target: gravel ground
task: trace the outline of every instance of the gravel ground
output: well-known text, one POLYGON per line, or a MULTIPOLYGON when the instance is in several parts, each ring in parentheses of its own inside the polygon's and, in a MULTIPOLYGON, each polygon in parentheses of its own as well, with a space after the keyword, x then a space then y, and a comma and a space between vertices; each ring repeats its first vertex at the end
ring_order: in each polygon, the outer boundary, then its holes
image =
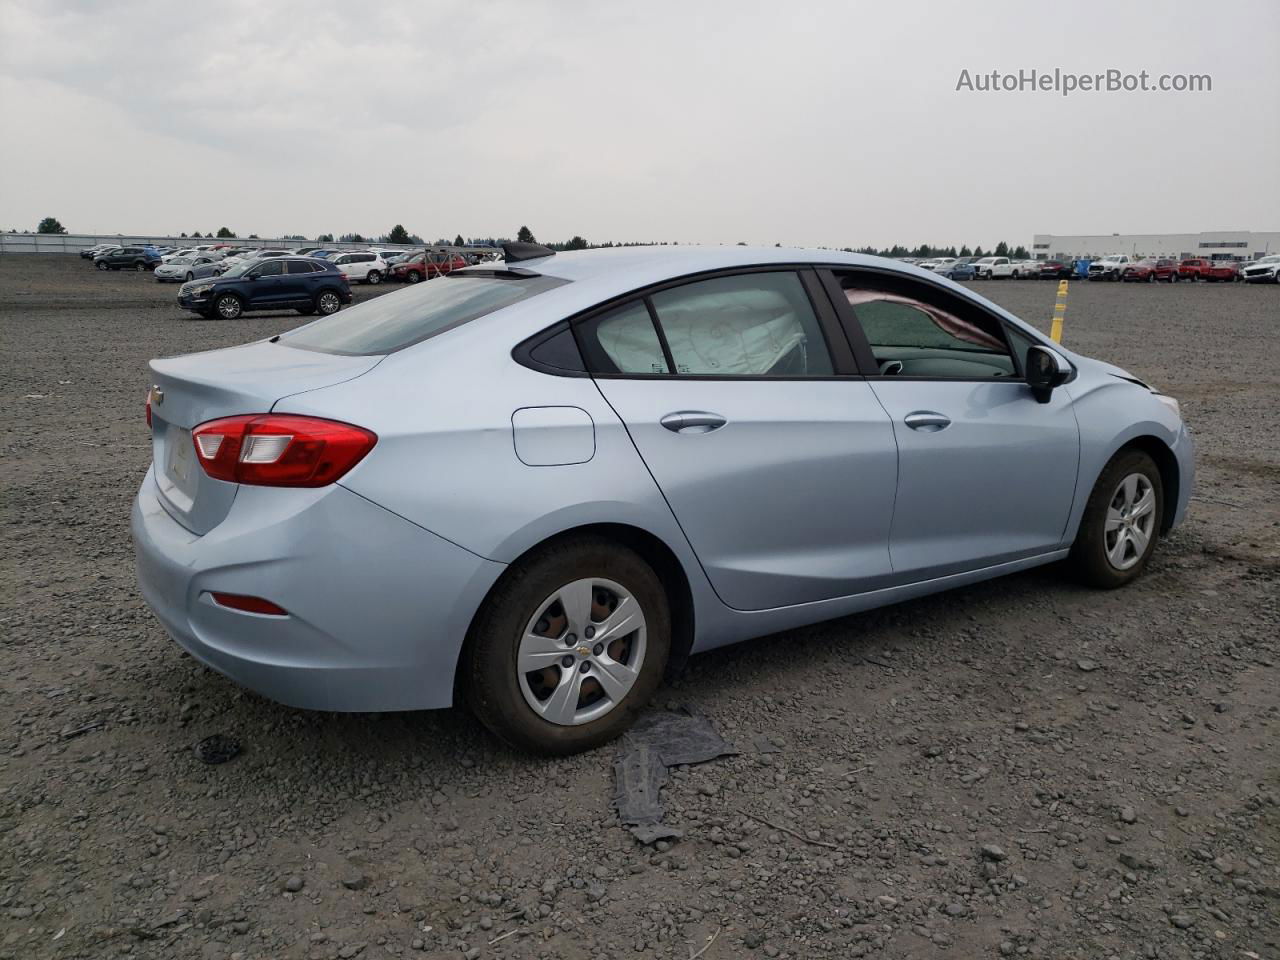
MULTIPOLYGON (((0 257, 0 328, 4 401, 0 666, 0 957, 283 958, 481 957, 610 958, 852 957, 1280 957, 1280 650, 1276 594, 1280 533, 1280 353, 1274 348, 1280 289, 1234 285, 1072 285, 1065 342, 1125 367, 1179 398, 1199 443, 1199 484, 1188 522, 1161 546, 1146 576, 1125 591, 1089 592, 1047 568, 704 655, 659 696, 660 706, 697 705, 742 754, 673 773, 663 801, 683 840, 644 848, 619 826, 610 808, 613 748, 557 761, 513 755, 461 711, 379 716, 300 713, 239 690, 170 643, 136 594, 127 524, 130 501, 151 455, 143 414, 147 358, 241 343, 301 322, 293 313, 228 323, 194 320, 149 275, 98 274, 76 258, 0 257), (192 745, 214 732, 239 737, 245 752, 224 766, 202 766, 192 745)), ((1051 317, 1054 283, 984 282, 977 289, 1038 323, 1051 317)))

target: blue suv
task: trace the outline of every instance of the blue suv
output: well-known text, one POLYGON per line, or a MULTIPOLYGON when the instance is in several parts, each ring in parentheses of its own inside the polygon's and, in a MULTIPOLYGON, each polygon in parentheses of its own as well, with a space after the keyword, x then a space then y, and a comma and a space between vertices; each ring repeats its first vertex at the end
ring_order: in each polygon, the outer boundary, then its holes
POLYGON ((348 280, 336 265, 325 261, 299 257, 276 257, 247 261, 232 267, 219 277, 192 280, 179 289, 178 302, 180 306, 209 318, 236 319, 250 311, 293 309, 302 315, 336 313, 343 305, 353 302, 348 280))

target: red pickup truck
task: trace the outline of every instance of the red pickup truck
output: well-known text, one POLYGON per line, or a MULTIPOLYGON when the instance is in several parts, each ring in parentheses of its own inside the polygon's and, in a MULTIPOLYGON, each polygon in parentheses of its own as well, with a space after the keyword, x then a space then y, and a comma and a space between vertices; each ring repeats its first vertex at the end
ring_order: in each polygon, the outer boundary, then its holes
POLYGON ((414 283, 449 273, 468 265, 468 261, 458 254, 428 253, 421 253, 397 264, 392 269, 392 278, 403 282, 414 283))
POLYGON ((1179 278, 1185 280, 1198 280, 1210 282, 1224 281, 1229 282, 1240 279, 1239 266, 1235 261, 1223 260, 1213 260, 1206 258, 1191 258, 1182 260, 1178 267, 1179 278))
POLYGON ((1148 258, 1125 267, 1121 276, 1122 281, 1130 281, 1153 282, 1157 281, 1176 282, 1179 278, 1180 266, 1176 260, 1160 258, 1148 258))

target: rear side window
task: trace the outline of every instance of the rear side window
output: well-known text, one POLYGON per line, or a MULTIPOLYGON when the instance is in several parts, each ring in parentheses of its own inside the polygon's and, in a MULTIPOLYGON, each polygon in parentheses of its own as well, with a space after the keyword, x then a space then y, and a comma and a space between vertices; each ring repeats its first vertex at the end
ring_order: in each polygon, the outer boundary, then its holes
POLYGON ((791 272, 760 272, 705 280, 654 293, 650 298, 678 374, 709 376, 830 376, 834 371, 818 321, 798 276, 791 272))
POLYGON ((303 260, 291 260, 287 262, 287 272, 290 274, 308 274, 317 271, 319 268, 315 265, 303 260))
POLYGON ((309 324, 281 337, 281 342, 295 347, 348 355, 381 355, 399 350, 564 284, 566 280, 542 276, 514 278, 450 274, 445 278, 365 302, 309 324))
POLYGON ((612 363, 615 372, 626 374, 667 374, 668 370, 661 343, 647 307, 643 301, 637 301, 608 313, 599 319, 595 327, 594 336, 600 348, 612 363))

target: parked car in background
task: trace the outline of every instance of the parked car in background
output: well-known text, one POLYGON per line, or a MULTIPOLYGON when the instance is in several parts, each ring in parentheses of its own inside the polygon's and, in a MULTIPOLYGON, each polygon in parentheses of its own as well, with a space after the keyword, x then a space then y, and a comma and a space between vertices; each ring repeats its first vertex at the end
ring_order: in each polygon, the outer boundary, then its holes
POLYGON ((957 258, 951 257, 936 257, 924 260, 917 264, 919 266, 924 269, 935 271, 940 267, 956 262, 957 258))
POLYGON ((1208 267, 1201 267, 1200 279, 1209 282, 1233 282, 1241 279, 1239 264, 1232 260, 1210 260, 1208 267))
POLYGON ((1255 283, 1265 282, 1274 283, 1280 283, 1280 255, 1268 255, 1244 267, 1241 275, 1244 282, 1255 283))
POLYGON ((1119 281, 1125 268, 1133 262, 1133 258, 1127 255, 1119 254, 1112 254, 1091 262, 1088 269, 1088 279, 1096 280, 1119 281))
POLYGON ((154 270, 155 279, 159 282, 172 281, 179 282, 193 280, 200 276, 212 275, 212 271, 207 273, 202 271, 198 272, 200 267, 221 265, 221 259, 208 254, 191 256, 175 257, 156 266, 154 270))
POLYGON ((1208 270, 1211 264, 1210 260, 1206 258, 1187 258, 1180 261, 1178 268, 1179 279, 1193 281, 1203 279, 1202 273, 1208 270))
POLYGON ((185 283, 179 291, 178 302, 180 306, 209 318, 233 320, 250 311, 293 309, 302 315, 334 313, 353 300, 348 282, 335 265, 309 258, 293 257, 274 257, 265 259, 245 261, 231 266, 219 277, 185 283))
POLYGON ((1178 262, 1171 259, 1161 258, 1147 258, 1128 265, 1124 268, 1121 277, 1122 281, 1131 282, 1153 282, 1157 281, 1176 282, 1178 278, 1178 262))
POLYGON ((160 255, 152 248, 136 246, 118 248, 101 253, 94 258, 95 267, 100 271, 130 269, 142 271, 151 269, 160 262, 160 255))
POLYGON ((973 280, 976 276, 976 270, 972 263, 961 260, 955 260, 936 266, 932 271, 939 276, 943 276, 956 281, 966 281, 973 280))
POLYGON ((1074 264, 1068 261, 1050 260, 1038 262, 1036 276, 1040 279, 1070 279, 1074 274, 1074 264))
POLYGON ((318 259, 327 259, 331 256, 342 251, 330 248, 317 248, 306 255, 318 259))
POLYGON ((121 245, 112 243, 99 243, 88 248, 81 250, 79 254, 80 258, 85 259, 93 260, 99 255, 108 251, 120 249, 121 245))
POLYGON ((388 272, 388 267, 378 254, 371 252, 344 252, 329 259, 349 280, 374 285, 381 283, 388 272))
POLYGON ((989 256, 977 260, 974 265, 978 279, 984 279, 1017 278, 1019 274, 1008 257, 1001 257, 989 256))
POLYGON ((598 746, 626 730, 658 688, 668 665, 704 650, 1063 560, 1089 585, 1117 589, 1140 577, 1163 535, 1183 521, 1193 486, 1193 444, 1176 403, 1114 365, 1073 353, 992 303, 876 257, 741 246, 566 252, 511 244, 504 268, 465 270, 254 343, 151 362, 153 461, 136 495, 131 522, 141 593, 177 644, 239 684, 299 708, 345 711, 414 710, 465 702, 499 737, 523 749, 565 754, 598 746))
POLYGON ((191 257, 203 254, 201 251, 194 247, 186 247, 167 254, 162 254, 162 262, 168 262, 174 258, 179 257, 191 257))
POLYGON ((396 265, 392 271, 392 277, 397 280, 414 284, 423 280, 445 275, 468 266, 466 259, 457 254, 427 252, 416 254, 396 265))

